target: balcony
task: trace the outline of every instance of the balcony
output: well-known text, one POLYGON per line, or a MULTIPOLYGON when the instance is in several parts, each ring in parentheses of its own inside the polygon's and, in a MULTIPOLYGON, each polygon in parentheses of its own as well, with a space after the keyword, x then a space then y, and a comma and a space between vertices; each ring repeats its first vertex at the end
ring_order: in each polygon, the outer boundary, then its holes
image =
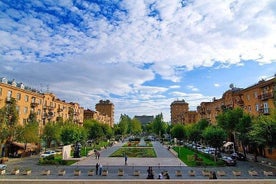
POLYGON ((269 115, 271 110, 269 109, 271 108, 261 108, 260 110, 259 108, 259 113, 265 115, 269 115))
POLYGON ((221 108, 220 107, 216 107, 215 110, 218 112, 220 112, 221 108))
POLYGON ((271 92, 266 92, 268 93, 264 93, 258 96, 259 99, 262 100, 266 100, 272 98, 273 98, 273 93, 271 92))
POLYGON ((244 101, 243 100, 239 100, 235 102, 237 103, 236 104, 242 107, 244 106, 244 101))
POLYGON ((32 102, 31 105, 32 108, 34 108, 38 106, 39 104, 35 102, 32 102))
POLYGON ((6 99, 6 103, 11 103, 12 97, 7 97, 6 99))

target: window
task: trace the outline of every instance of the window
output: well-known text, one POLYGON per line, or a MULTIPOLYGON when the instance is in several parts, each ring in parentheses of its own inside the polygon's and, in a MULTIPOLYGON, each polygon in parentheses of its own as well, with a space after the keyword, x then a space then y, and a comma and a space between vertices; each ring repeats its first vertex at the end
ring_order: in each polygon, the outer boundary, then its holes
POLYGON ((0 96, 2 96, 2 88, 0 88, 0 96))
POLYGON ((37 115, 41 115, 41 111, 40 108, 37 112, 37 115))
POLYGON ((254 92, 254 95, 257 100, 258 98, 258 93, 256 92, 254 92))
POLYGON ((21 94, 19 93, 17 93, 17 100, 21 100, 21 94))
POLYGON ((29 100, 29 96, 27 94, 25 97, 25 102, 28 102, 29 100))
POLYGON ((24 114, 27 114, 28 112, 28 107, 24 107, 24 114))
POLYGON ((259 110, 259 106, 260 105, 256 104, 256 109, 257 113, 259 110))
POLYGON ((36 101, 35 97, 32 97, 31 100, 32 103, 35 103, 36 101))
POLYGON ((12 95, 12 91, 8 91, 7 95, 7 99, 8 101, 11 100, 12 95))
POLYGON ((248 93, 247 98, 248 102, 250 99, 250 95, 248 93))
POLYGON ((263 103, 264 110, 263 108, 264 114, 268 114, 269 112, 269 110, 268 103, 267 102, 263 103))
POLYGON ((16 106, 16 111, 20 114, 21 114, 20 109, 20 107, 18 106, 16 106))

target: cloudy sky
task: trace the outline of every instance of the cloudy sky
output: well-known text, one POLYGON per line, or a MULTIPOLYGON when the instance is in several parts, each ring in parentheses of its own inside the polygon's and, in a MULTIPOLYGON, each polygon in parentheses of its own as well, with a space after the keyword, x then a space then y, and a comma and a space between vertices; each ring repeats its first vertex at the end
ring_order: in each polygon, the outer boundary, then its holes
POLYGON ((257 1, 253 0, 0 0, 0 76, 15 80, 33 88, 53 92, 58 98, 68 101, 78 102, 81 106, 94 110, 97 102, 102 99, 109 99, 115 104, 115 121, 118 121, 120 114, 126 114, 132 117, 136 115, 156 115, 163 112, 165 122, 170 120, 170 105, 175 99, 184 100, 189 103, 190 110, 194 110, 202 101, 211 101, 213 97, 220 98, 224 92, 228 90, 231 83, 238 87, 245 88, 258 82, 258 80, 272 76, 276 73, 276 0, 257 1))

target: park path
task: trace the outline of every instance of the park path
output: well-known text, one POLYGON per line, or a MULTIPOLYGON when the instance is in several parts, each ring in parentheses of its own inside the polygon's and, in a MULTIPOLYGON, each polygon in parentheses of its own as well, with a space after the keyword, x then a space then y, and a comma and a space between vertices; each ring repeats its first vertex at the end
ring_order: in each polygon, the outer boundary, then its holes
MULTIPOLYGON (((130 166, 186 166, 186 165, 159 142, 153 141, 155 142, 152 142, 154 148, 157 155, 157 157, 155 158, 128 158, 127 165, 130 166)), ((123 166, 125 165, 125 161, 123 157, 109 157, 112 153, 122 147, 124 143, 119 142, 111 147, 109 147, 106 149, 101 151, 100 154, 100 158, 96 159, 93 155, 86 158, 74 164, 75 165, 88 165, 86 166, 96 165, 96 163, 100 163, 105 166, 123 166)))

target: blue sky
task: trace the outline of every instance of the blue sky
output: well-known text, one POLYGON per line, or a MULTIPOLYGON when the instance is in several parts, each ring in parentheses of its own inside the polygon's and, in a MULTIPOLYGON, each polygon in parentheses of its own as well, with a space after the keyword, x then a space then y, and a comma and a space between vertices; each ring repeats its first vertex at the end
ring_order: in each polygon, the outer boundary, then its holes
POLYGON ((228 90, 231 83, 236 87, 245 88, 256 83, 261 79, 273 76, 276 72, 276 0, 252 1, 248 0, 151 0, 38 0, 0 0, 0 77, 4 77, 44 91, 48 90, 56 94, 58 98, 78 103, 85 108, 95 109, 95 104, 102 99, 109 99, 115 104, 115 121, 118 121, 120 114, 126 114, 132 117, 136 115, 156 115, 162 112, 166 121, 170 121, 170 104, 177 99, 187 101, 190 105, 190 109, 194 110, 202 101, 211 101, 214 97, 220 98, 224 92, 228 90))

